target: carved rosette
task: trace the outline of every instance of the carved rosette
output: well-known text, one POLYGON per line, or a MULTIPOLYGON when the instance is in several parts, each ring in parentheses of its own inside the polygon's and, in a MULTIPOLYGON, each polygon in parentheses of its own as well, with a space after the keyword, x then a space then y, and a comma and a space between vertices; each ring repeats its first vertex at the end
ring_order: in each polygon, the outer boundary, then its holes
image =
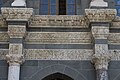
POLYGON ((87 18, 88 18, 90 22, 110 22, 115 19, 117 13, 116 9, 85 9, 85 14, 87 18))
POLYGON ((18 64, 18 66, 24 62, 24 58, 23 54, 8 54, 7 56, 6 54, 6 59, 10 66, 17 66, 18 64))
POLYGON ((94 63, 96 70, 103 69, 107 70, 108 68, 108 64, 111 59, 111 56, 107 54, 106 55, 104 54, 105 55, 98 54, 94 54, 92 58, 92 63, 94 63))

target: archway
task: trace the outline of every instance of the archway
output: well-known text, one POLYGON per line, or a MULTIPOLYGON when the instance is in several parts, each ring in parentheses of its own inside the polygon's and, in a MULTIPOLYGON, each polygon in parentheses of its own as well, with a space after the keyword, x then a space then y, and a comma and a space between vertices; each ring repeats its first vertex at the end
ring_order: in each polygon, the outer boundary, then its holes
POLYGON ((56 73, 49 75, 42 79, 43 80, 74 80, 72 78, 64 74, 59 73, 56 73))

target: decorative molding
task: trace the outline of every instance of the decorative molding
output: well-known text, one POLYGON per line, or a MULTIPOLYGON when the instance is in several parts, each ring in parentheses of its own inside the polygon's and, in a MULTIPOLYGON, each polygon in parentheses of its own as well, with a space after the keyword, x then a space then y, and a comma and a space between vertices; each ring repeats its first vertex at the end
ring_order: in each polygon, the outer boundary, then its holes
POLYGON ((101 26, 92 26, 92 34, 95 39, 107 39, 109 35, 109 27, 101 26))
POLYGON ((1 10, 3 18, 4 18, 8 21, 9 20, 22 21, 28 21, 31 17, 33 13, 33 9, 31 8, 9 8, 3 7, 5 8, 1 8, 1 10))
POLYGON ((63 27, 64 25, 64 28, 68 28, 70 27, 73 28, 71 27, 77 28, 81 28, 81 26, 86 28, 87 26, 88 28, 89 22, 85 16, 75 15, 69 16, 71 15, 58 15, 60 16, 56 15, 58 16, 52 15, 53 16, 49 15, 35 15, 32 19, 31 17, 31 22, 30 26, 33 26, 31 27, 36 26, 40 26, 44 27, 45 26, 56 27, 60 26, 58 27, 63 27))
POLYGON ((39 60, 37 59, 42 60, 90 60, 93 54, 93 51, 88 49, 25 49, 24 51, 25 55, 25 59, 30 60, 39 60))
POLYGON ((91 43, 91 33, 89 32, 28 32, 25 38, 25 41, 28 43, 43 43, 41 44, 46 43, 52 44, 55 43, 61 43, 59 44, 66 43, 72 43, 70 44, 75 43, 79 44, 82 43, 91 43))
POLYGON ((8 25, 8 34, 10 37, 11 38, 23 38, 25 36, 26 30, 26 26, 24 25, 8 25))
POLYGON ((116 9, 85 9, 85 14, 87 18, 88 18, 90 22, 112 22, 115 18, 117 13, 116 9))

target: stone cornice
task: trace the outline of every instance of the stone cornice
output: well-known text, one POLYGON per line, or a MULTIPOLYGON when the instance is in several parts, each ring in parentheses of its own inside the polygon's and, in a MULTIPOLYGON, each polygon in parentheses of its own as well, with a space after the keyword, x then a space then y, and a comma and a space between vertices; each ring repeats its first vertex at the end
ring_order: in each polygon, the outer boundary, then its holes
POLYGON ((28 21, 31 17, 33 13, 33 9, 31 8, 8 8, 5 7, 1 8, 1 10, 3 18, 7 20, 8 21, 12 20, 13 21, 28 21))
POLYGON ((32 19, 31 17, 31 22, 30 26, 50 26, 55 27, 56 26, 60 27, 64 26, 64 28, 70 27, 68 26, 75 28, 73 27, 78 28, 80 28, 82 26, 87 27, 89 22, 85 16, 77 15, 71 15, 73 16, 69 15, 35 15, 32 19))
POLYGON ((111 22, 115 19, 117 12, 115 9, 85 9, 85 14, 87 18, 88 18, 90 22, 111 22))

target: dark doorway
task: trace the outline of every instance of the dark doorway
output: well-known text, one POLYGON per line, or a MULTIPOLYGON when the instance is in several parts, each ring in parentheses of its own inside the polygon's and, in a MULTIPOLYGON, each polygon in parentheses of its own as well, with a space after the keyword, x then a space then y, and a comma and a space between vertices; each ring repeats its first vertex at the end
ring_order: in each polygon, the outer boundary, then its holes
POLYGON ((59 15, 66 15, 66 0, 59 0, 59 15))
POLYGON ((55 73, 55 74, 48 75, 48 76, 42 79, 43 80, 74 80, 72 78, 64 74, 59 73, 55 73))

